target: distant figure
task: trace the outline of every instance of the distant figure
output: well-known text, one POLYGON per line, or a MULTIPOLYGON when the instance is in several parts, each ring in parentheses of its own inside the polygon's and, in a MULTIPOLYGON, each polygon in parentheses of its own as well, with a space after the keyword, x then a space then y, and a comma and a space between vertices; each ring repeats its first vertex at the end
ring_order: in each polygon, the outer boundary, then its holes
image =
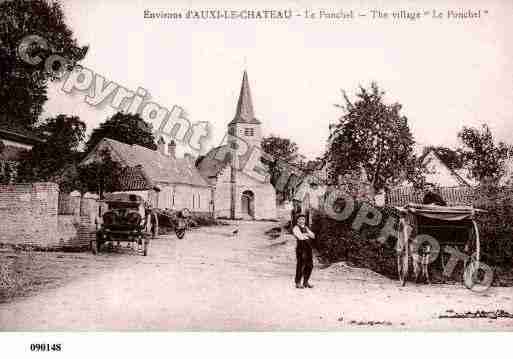
POLYGON ((423 204, 428 205, 448 206, 446 202, 440 195, 433 184, 427 184, 426 186, 424 195, 423 200, 423 204))
POLYGON ((158 218, 157 214, 154 210, 150 210, 150 229, 152 236, 152 238, 155 238, 158 233, 158 218))
POLYGON ((309 279, 313 269, 313 258, 312 247, 310 241, 315 238, 314 233, 305 225, 306 217, 300 214, 297 218, 297 224, 294 226, 292 231, 297 240, 296 255, 297 263, 296 267, 295 284, 297 289, 306 288, 313 288, 313 286, 309 284, 309 279), (300 283, 302 279, 304 283, 300 283))
POLYGON ((148 202, 145 202, 145 227, 147 231, 149 225, 149 230, 152 236, 152 238, 155 238, 158 233, 158 219, 157 214, 152 207, 148 202))

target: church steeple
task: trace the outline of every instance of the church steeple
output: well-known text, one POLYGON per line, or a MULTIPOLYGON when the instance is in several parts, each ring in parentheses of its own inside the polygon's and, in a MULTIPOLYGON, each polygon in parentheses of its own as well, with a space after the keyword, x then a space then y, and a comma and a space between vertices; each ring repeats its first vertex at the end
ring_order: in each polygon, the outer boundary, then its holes
POLYGON ((228 125, 241 124, 260 124, 260 121, 255 118, 254 113, 252 99, 249 84, 247 72, 245 69, 243 76, 241 88, 237 105, 235 116, 233 120, 228 125))

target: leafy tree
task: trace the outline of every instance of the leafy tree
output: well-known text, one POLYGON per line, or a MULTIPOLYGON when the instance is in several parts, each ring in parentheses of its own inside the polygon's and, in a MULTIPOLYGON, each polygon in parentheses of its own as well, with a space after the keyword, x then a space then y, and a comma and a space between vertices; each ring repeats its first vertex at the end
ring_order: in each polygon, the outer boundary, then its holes
POLYGON ((64 15, 60 4, 56 1, 34 0, 14 0, 0 2, 0 112, 9 114, 11 118, 15 118, 18 124, 28 128, 36 124, 44 103, 47 99, 47 82, 56 79, 54 72, 45 70, 45 61, 51 54, 57 54, 68 60, 70 66, 83 59, 87 52, 88 48, 78 46, 72 31, 64 22, 64 15), (36 65, 29 64, 18 55, 18 48, 22 42, 28 35, 38 35, 45 39, 48 44, 48 49, 44 49, 40 44, 33 43, 27 49, 27 53, 33 56, 38 55, 42 61, 36 65))
POLYGON ((262 139, 261 146, 263 151, 272 156, 273 160, 266 163, 269 168, 271 176, 270 181, 278 193, 283 195, 291 191, 287 186, 291 180, 289 178, 305 166, 304 156, 299 153, 299 149, 297 144, 289 139, 276 136, 271 134, 271 135, 262 139), (290 165, 294 166, 297 171, 291 171, 290 165))
POLYGON ((19 171, 20 181, 44 181, 48 180, 67 165, 78 161, 80 156, 79 147, 85 139, 86 126, 78 117, 74 116, 58 115, 57 117, 47 119, 44 123, 36 128, 45 142, 36 145, 29 151, 21 162, 19 171))
POLYGON ((262 139, 261 147, 263 151, 270 155, 276 160, 281 160, 288 163, 292 164, 296 164, 299 162, 304 160, 304 156, 299 153, 299 149, 297 144, 289 139, 276 136, 271 134, 271 135, 262 139))
POLYGON ((104 150, 100 155, 102 159, 78 167, 78 176, 79 180, 75 185, 82 194, 86 192, 97 193, 102 199, 105 192, 113 192, 119 189, 119 179, 124 169, 118 162, 112 160, 109 150, 104 150))
POLYGON ((103 138, 108 138, 129 144, 136 144, 154 150, 158 149, 155 143, 155 139, 152 133, 152 125, 146 122, 137 114, 118 112, 104 122, 97 128, 93 130, 89 139, 86 144, 86 152, 90 152, 103 138))
POLYGON ((468 164, 472 177, 481 182, 485 180, 497 182, 505 175, 505 162, 512 152, 512 147, 501 141, 496 145, 490 128, 484 123, 481 128, 465 127, 457 134, 464 147, 461 151, 464 162, 468 164))
POLYGON ((352 102, 344 91, 343 95, 345 104, 336 106, 342 109, 343 113, 337 124, 333 125, 328 151, 325 156, 329 166, 328 174, 331 181, 336 181, 338 175, 351 174, 364 168, 370 181, 376 192, 390 188, 406 178, 416 184, 422 181, 422 174, 417 160, 414 153, 414 140, 408 125, 408 119, 400 113, 402 106, 398 103, 388 104, 384 102, 384 92, 379 89, 377 83, 372 83, 369 90, 360 86, 356 101, 352 102))

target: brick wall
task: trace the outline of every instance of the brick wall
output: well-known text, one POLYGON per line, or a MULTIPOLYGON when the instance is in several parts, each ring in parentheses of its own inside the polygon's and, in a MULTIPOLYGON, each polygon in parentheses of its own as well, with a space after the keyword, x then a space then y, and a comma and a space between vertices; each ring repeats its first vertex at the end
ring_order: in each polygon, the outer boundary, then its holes
POLYGON ((31 184, 0 185, 0 242, 4 243, 19 244, 30 244, 42 246, 51 246, 55 241, 56 234, 58 230, 57 212, 58 206, 58 186, 53 183, 33 183, 31 184))
POLYGON ((80 198, 74 199, 71 203, 77 206, 64 206, 71 209, 69 214, 59 214, 60 209, 62 213, 63 199, 70 200, 70 196, 63 195, 59 201, 59 193, 58 186, 53 183, 34 183, 30 184, 0 185, 0 243, 30 245, 46 248, 62 248, 66 247, 81 248, 89 246, 89 242, 94 239, 96 230, 94 220, 96 214, 98 210, 98 202, 93 198, 82 198, 82 212, 80 215, 80 198))

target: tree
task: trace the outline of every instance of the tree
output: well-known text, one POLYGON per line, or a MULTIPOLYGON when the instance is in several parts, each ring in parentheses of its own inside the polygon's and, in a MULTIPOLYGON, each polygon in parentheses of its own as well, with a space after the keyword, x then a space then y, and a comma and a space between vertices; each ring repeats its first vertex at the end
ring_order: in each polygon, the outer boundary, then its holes
POLYGON ((470 171, 472 177, 481 182, 485 180, 497 182, 505 175, 505 162, 512 152, 512 147, 501 141, 496 145, 490 129, 486 124, 482 124, 481 128, 465 127, 458 133, 458 137, 462 143, 464 147, 461 151, 463 160, 467 165, 470 171))
POLYGON ((288 163, 292 164, 296 164, 304 160, 304 156, 299 153, 299 149, 297 144, 289 139, 276 136, 271 134, 271 135, 262 139, 261 147, 263 151, 270 155, 276 160, 281 160, 288 163))
POLYGON ((68 66, 71 67, 86 56, 88 48, 78 46, 72 31, 64 22, 64 15, 60 4, 55 1, 51 2, 43 0, 13 0, 0 3, 0 73, 0 112, 10 114, 9 118, 15 118, 18 124, 24 127, 31 127, 36 124, 41 113, 43 105, 47 98, 47 82, 56 79, 55 74, 45 68, 45 61, 51 54, 57 54, 69 61, 68 66), (19 56, 18 49, 22 41, 29 35, 41 36, 49 44, 46 50, 41 44, 31 43, 27 51, 31 56, 37 54, 42 60, 36 65, 30 64, 19 56))
POLYGON ((75 185, 82 194, 87 192, 96 193, 102 198, 105 192, 113 192, 119 189, 119 179, 121 176, 124 169, 118 162, 112 160, 109 150, 104 150, 100 155, 102 159, 78 167, 78 176, 79 180, 75 185))
POLYGON ((133 114, 118 112, 104 122, 97 128, 93 130, 89 139, 86 144, 86 152, 90 152, 103 138, 108 138, 132 145, 135 144, 154 150, 158 149, 155 143, 155 139, 152 133, 152 125, 146 122, 137 114, 133 114))
POLYGON ((333 125, 329 141, 329 146, 325 157, 329 166, 328 173, 330 180, 336 182, 338 175, 351 174, 364 168, 370 181, 376 192, 389 189, 403 180, 407 179, 416 184, 422 181, 422 172, 414 152, 414 140, 408 125, 408 119, 400 113, 402 106, 398 103, 386 104, 383 98, 385 93, 379 89, 376 83, 372 83, 370 89, 366 89, 360 86, 356 101, 352 102, 344 91, 343 94, 345 105, 335 105, 343 110, 343 114, 337 124, 333 125))
POLYGON ((299 149, 297 144, 289 139, 276 136, 271 134, 271 135, 262 139, 261 147, 264 152, 272 156, 273 160, 269 162, 266 162, 269 168, 271 176, 270 181, 278 193, 282 194, 287 191, 286 187, 288 182, 283 179, 289 179, 289 177, 294 174, 288 165, 291 165, 295 167, 299 170, 305 167, 305 157, 299 153, 299 149))
POLYGON ((80 156, 79 147, 83 142, 85 138, 86 125, 76 116, 57 115, 59 116, 45 120, 41 125, 36 128, 45 142, 35 145, 26 155, 20 164, 19 173, 20 180, 29 182, 36 181, 44 181, 48 180, 67 165, 78 161, 80 156))

